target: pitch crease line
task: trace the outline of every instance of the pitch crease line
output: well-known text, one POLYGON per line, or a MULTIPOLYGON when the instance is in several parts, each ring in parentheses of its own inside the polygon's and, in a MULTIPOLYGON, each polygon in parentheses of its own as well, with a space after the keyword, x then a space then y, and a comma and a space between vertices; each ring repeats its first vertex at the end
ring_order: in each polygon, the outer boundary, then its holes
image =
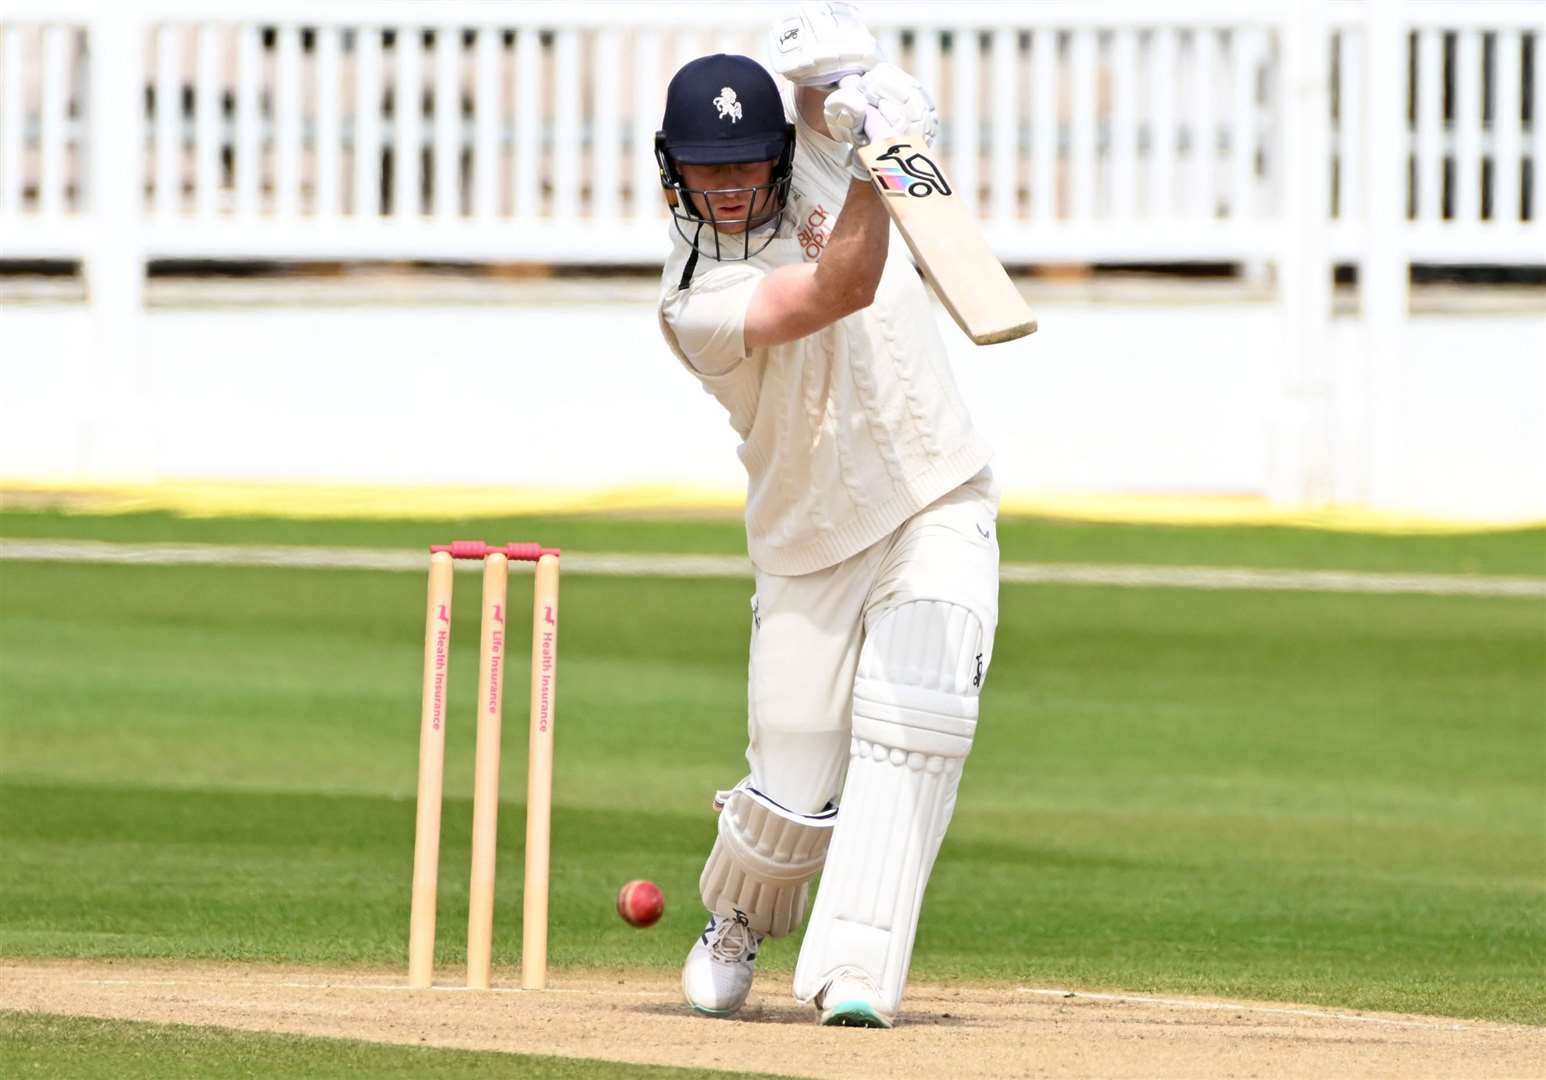
POLYGON ((1042 996, 1079 999, 1124 1004, 1149 1004, 1203 1011, 1231 1011, 1293 1016, 1324 1020, 1334 1020, 1419 1029, 1459 1031, 1467 1029, 1467 1025, 1460 1023, 1426 1022, 1418 1020, 1402 1020, 1323 1011, 1223 1002, 1211 1002, 1133 995, 1124 995, 1077 991, 1055 988, 1016 987, 1015 992, 1042 996))
MULTIPOLYGON (((227 978, 209 977, 183 977, 185 978, 131 979, 86 978, 74 980, 78 985, 147 987, 196 986, 213 984, 253 988, 274 987, 278 988, 335 991, 353 990, 375 992, 421 993, 426 991, 400 984, 354 983, 247 980, 233 981, 227 978)), ((495 986, 486 991, 454 984, 438 984, 427 988, 431 992, 484 994, 493 993, 520 995, 535 993, 602 995, 621 997, 674 997, 673 993, 662 991, 621 991, 580 988, 546 987, 540 991, 531 991, 515 986, 495 986)))
MULTIPOLYGON (((1359 1023, 1427 1030, 1461 1031, 1469 1029, 1465 1023, 1397 1019, 1334 1012, 1230 1002, 1212 1002, 1139 995, 1125 995, 1052 988, 1014 987, 1014 993, 1108 1003, 1152 1005, 1200 1011, 1229 1011, 1359 1023)), ((74 980, 81 985, 120 986, 196 986, 217 982, 224 986, 269 987, 310 990, 421 993, 425 991, 399 984, 242 980, 233 983, 228 978, 121 979, 91 978, 74 980)), ((428 988, 430 992, 521 995, 536 993, 645 998, 675 996, 663 991, 620 991, 600 989, 549 987, 541 991, 530 991, 517 987, 495 986, 486 991, 477 991, 461 985, 439 984, 428 988)))

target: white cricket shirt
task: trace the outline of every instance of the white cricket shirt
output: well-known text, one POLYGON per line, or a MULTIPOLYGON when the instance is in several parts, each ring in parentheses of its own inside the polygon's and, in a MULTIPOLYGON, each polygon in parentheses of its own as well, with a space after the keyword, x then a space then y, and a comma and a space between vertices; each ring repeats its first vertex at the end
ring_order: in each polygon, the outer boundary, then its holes
MULTIPOLYGON (((751 260, 718 260, 700 254, 687 288, 678 288, 692 249, 672 227, 673 251, 663 270, 658 319, 671 350, 725 409, 741 441, 738 453, 748 475, 746 518, 749 557, 761 571, 779 575, 803 575, 834 565, 886 537, 913 515, 978 473, 991 458, 991 450, 975 431, 954 382, 929 297, 899 238, 893 233, 874 304, 804 338, 784 345, 747 351, 743 326, 751 297, 765 273, 780 266, 819 259, 847 195, 850 175, 840 163, 844 148, 796 119, 797 137, 790 200, 775 238, 751 260)), ((724 255, 740 249, 742 237, 726 237, 724 255)))

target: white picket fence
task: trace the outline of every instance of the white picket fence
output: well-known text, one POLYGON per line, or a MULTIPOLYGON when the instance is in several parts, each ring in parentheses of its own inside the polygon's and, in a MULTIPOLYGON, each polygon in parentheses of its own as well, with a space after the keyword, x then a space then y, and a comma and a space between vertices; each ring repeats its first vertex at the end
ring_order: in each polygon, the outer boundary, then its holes
MULTIPOLYGON (((124 243, 142 257, 273 258, 411 258, 649 264, 664 253, 663 207, 651 149, 667 78, 686 59, 717 48, 763 57, 764 5, 675 3, 470 3, 457 0, 89 3, 78 0, 0 0, 0 256, 87 258, 124 243)), ((1393 201, 1401 212, 1404 253, 1417 262, 1538 263, 1546 259, 1540 88, 1546 5, 1537 0, 1323 0, 1156 5, 1109 0, 1007 4, 871 4, 883 50, 935 88, 943 116, 942 147, 960 191, 977 204, 1000 255, 1009 263, 1275 260, 1314 209, 1297 203, 1296 187, 1325 208, 1333 257, 1357 263, 1368 245, 1369 207, 1393 201)))
MULTIPOLYGON (((959 190, 974 203, 1006 264, 1222 262, 1273 268, 1284 321, 1281 405, 1273 419, 1274 495, 1298 501, 1379 501, 1396 327, 1406 318, 1409 268, 1415 264, 1546 265, 1546 0, 1088 0, 877 2, 862 5, 887 55, 934 87, 943 120, 940 147, 959 190), (1359 266, 1362 314, 1370 330, 1365 370, 1353 374, 1327 366, 1332 265, 1359 266), (1343 430, 1350 412, 1366 416, 1353 451, 1343 430), (1364 464, 1352 470, 1325 464, 1350 452, 1364 464)), ((100 341, 120 340, 140 311, 145 267, 150 259, 406 259, 650 265, 664 257, 668 236, 652 148, 668 78, 685 60, 715 49, 761 57, 771 5, 738 3, 422 0, 94 0, 0 0, 0 258, 81 260, 100 341)))

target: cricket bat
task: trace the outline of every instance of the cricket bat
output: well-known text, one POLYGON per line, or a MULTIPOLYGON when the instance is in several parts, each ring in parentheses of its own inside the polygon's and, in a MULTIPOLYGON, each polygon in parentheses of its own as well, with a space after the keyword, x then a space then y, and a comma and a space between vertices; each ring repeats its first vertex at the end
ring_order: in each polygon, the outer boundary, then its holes
POLYGON ((979 223, 961 199, 925 146, 906 139, 876 140, 858 151, 890 215, 937 296, 963 331, 978 345, 1014 340, 1038 329, 1030 309, 991 250, 979 223))

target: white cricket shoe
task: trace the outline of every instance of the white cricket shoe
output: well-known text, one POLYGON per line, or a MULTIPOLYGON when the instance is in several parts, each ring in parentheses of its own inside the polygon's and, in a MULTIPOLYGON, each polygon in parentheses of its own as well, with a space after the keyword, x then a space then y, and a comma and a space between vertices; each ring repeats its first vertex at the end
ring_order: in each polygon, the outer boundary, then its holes
POLYGON ((838 972, 815 997, 814 1002, 819 1014, 819 1022, 825 1026, 843 1026, 888 1029, 895 1024, 895 1016, 881 1006, 881 996, 873 981, 865 974, 855 969, 847 968, 838 972))
POLYGON ((764 935, 751 929, 743 912, 736 911, 733 917, 711 915, 707 926, 690 950, 684 965, 682 982, 685 999, 694 1010, 714 1017, 727 1017, 739 1010, 749 994, 755 972, 755 961, 764 935))

